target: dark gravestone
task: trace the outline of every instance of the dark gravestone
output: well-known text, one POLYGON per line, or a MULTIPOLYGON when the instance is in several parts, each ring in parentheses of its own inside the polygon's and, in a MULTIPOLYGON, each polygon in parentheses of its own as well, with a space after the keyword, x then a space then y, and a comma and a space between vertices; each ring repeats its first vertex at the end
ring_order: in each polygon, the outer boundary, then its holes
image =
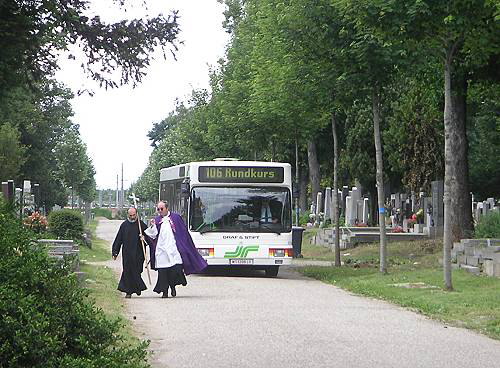
POLYGON ((404 204, 404 218, 410 218, 412 215, 412 201, 409 199, 408 198, 404 204))
POLYGON ((5 200, 8 200, 8 183, 6 182, 2 182, 2 194, 5 200))
POLYGON ((346 202, 346 198, 349 194, 349 190, 348 186, 343 186, 342 189, 341 196, 341 200, 340 204, 341 208, 341 214, 345 216, 346 202))
POLYGON ((6 182, 2 182, 2 193, 6 201, 12 201, 14 198, 14 182, 13 180, 9 180, 6 182))
POLYGON ((439 227, 444 225, 444 204, 443 200, 444 192, 444 181, 431 181, 432 201, 432 211, 433 209, 432 215, 434 226, 439 227))
POLYGON ((14 181, 12 180, 8 180, 8 198, 9 200, 13 200, 14 199, 15 191, 14 181))
POLYGON ((33 188, 34 202, 34 206, 36 211, 39 209, 40 205, 40 188, 39 184, 34 184, 33 188))

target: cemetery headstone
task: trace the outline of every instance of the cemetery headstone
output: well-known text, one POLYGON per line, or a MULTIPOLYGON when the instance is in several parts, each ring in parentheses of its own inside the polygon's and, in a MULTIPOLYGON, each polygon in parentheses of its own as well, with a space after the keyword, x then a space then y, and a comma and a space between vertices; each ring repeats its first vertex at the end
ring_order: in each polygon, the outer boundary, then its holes
POLYGON ((432 201, 432 207, 433 211, 432 216, 434 223, 434 227, 442 227, 444 224, 444 204, 443 200, 444 192, 444 181, 431 181, 432 201))
POLYGON ((340 206, 341 210, 341 214, 345 216, 346 214, 346 198, 349 194, 348 186, 343 186, 341 192, 341 201, 340 206))
POLYGON ((332 191, 330 187, 328 187, 325 189, 324 208, 324 216, 325 222, 327 219, 331 219, 331 215, 332 197, 332 191))
POLYGON ((363 202, 362 217, 362 221, 364 224, 368 224, 369 218, 369 199, 364 197, 363 202))
POLYGON ((352 197, 350 196, 348 196, 344 199, 346 199, 345 219, 345 221, 346 226, 352 226, 353 224, 354 219, 352 217, 352 197))

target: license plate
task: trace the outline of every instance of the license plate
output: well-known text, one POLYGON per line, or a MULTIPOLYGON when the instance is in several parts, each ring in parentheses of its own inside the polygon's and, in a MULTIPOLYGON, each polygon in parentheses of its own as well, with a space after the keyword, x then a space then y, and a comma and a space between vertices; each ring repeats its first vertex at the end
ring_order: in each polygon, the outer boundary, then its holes
POLYGON ((230 264, 235 265, 252 265, 253 263, 253 259, 230 259, 229 262, 230 264))

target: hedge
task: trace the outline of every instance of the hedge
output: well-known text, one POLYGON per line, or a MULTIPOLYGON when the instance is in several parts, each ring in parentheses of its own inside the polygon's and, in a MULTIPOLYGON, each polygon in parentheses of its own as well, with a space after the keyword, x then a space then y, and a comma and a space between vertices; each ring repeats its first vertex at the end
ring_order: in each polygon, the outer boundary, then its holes
POLYGON ((149 367, 147 360, 147 343, 143 342, 138 346, 126 346, 119 334, 120 322, 107 319, 103 312, 87 299, 87 291, 79 286, 68 265, 49 258, 45 249, 34 241, 35 234, 24 228, 19 220, 0 203, 0 290, 0 361, 2 367, 21 367, 50 368, 54 367, 105 368, 116 368, 120 367, 135 368, 149 367))

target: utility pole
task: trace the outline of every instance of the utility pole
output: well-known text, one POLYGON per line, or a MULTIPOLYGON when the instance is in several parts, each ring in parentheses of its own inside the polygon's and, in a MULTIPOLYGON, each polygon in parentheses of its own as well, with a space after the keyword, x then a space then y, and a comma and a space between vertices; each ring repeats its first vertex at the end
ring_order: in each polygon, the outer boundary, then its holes
POLYGON ((124 205, 124 182, 123 167, 123 163, 122 161, 121 170, 121 194, 120 209, 122 209, 124 205))
POLYGON ((118 210, 119 208, 119 174, 117 174, 116 181, 116 206, 118 210))

